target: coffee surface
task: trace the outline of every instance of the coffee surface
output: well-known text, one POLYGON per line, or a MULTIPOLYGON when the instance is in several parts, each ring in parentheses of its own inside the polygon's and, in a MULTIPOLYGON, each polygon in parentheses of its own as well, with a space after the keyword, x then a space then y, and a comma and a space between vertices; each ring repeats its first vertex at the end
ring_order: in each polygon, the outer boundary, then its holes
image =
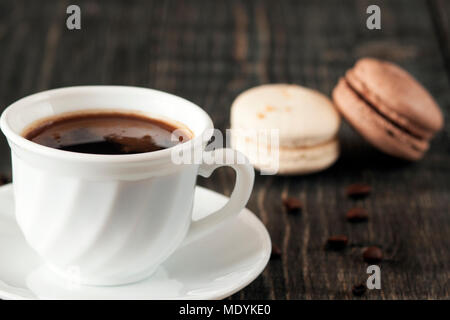
POLYGON ((116 112, 108 113, 92 113, 68 115, 50 119, 39 124, 23 133, 25 138, 36 143, 49 147, 62 150, 82 153, 115 155, 144 153, 166 149, 191 139, 191 135, 186 129, 178 127, 162 120, 154 119, 140 115, 116 112), (171 135, 176 129, 176 135, 171 135))

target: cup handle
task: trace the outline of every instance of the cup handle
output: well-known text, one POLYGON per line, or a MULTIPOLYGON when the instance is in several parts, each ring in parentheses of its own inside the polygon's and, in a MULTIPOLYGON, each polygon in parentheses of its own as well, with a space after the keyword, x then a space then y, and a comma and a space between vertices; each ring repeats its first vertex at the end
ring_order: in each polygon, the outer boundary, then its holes
POLYGON ((228 166, 234 169, 236 173, 235 187, 228 202, 220 209, 201 219, 196 221, 192 221, 190 228, 184 241, 183 245, 187 244, 201 237, 212 230, 219 225, 233 217, 237 216, 240 211, 244 208, 247 203, 252 191, 254 180, 254 170, 244 155, 237 151, 229 148, 226 148, 208 152, 204 155, 212 159, 234 159, 233 164, 224 163, 226 164, 208 164, 204 162, 199 168, 199 175, 208 178, 212 173, 216 169, 223 166, 228 166))

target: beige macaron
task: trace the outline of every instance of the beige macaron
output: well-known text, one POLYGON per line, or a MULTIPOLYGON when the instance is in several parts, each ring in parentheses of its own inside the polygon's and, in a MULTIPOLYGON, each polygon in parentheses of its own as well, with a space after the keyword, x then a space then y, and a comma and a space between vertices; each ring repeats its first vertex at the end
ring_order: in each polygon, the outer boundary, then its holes
POLYGON ((231 143, 232 147, 244 153, 256 168, 267 173, 292 174, 305 174, 320 171, 332 165, 339 156, 339 146, 337 135, 340 125, 340 116, 329 98, 317 91, 296 85, 290 84, 268 84, 252 88, 240 94, 232 104, 231 113, 231 143))

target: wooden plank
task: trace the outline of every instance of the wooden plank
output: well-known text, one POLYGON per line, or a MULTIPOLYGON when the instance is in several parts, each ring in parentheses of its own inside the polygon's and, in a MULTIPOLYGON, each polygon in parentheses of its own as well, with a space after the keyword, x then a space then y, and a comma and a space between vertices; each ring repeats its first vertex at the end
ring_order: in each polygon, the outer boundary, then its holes
MULTIPOLYGON (((248 206, 265 223, 274 241, 282 250, 282 258, 270 262, 264 273, 245 289, 234 295, 230 299, 352 299, 351 286, 368 278, 361 257, 362 247, 373 244, 382 246, 387 258, 382 264, 382 290, 368 292, 363 298, 378 299, 449 298, 450 226, 449 204, 450 184, 449 114, 450 102, 449 82, 445 69, 447 29, 444 24, 448 11, 437 21, 435 8, 449 8, 444 1, 392 1, 314 1, 175 1, 78 1, 82 11, 82 31, 70 31, 65 28, 65 2, 11 0, 0 2, 0 101, 3 107, 24 96, 43 89, 84 84, 121 84, 151 87, 180 95, 198 104, 211 114, 217 128, 224 130, 229 127, 229 108, 236 95, 247 88, 266 82, 286 82, 302 84, 329 94, 337 80, 360 57, 368 55, 393 60, 411 71, 435 96, 446 116, 446 127, 435 139, 427 156, 419 163, 407 164, 394 160, 375 151, 344 123, 341 132, 342 154, 335 166, 319 174, 297 177, 257 176, 254 191, 248 206), (351 201, 344 196, 345 185, 359 181, 369 183, 375 190, 370 198, 357 202, 351 201), (350 247, 341 253, 323 251, 323 245, 328 235, 346 233, 350 239, 350 247), (376 2, 382 9, 382 31, 372 31, 365 28, 365 8, 376 2), (369 210, 371 220, 366 224, 350 225, 344 221, 345 211, 356 204, 369 210), (301 215, 289 215, 283 211, 280 200, 283 194, 299 197, 306 205, 301 215)), ((234 181, 233 171, 220 168, 210 179, 198 179, 201 185, 229 195, 234 181)), ((10 171, 9 151, 3 136, 0 140, 0 171, 10 171)))
MULTIPOLYGON (((433 178, 436 173, 436 166, 445 170, 448 156, 442 149, 449 132, 442 132, 426 159, 419 164, 410 166, 397 162, 378 153, 361 140, 348 126, 344 125, 342 132, 343 148, 341 160, 332 168, 321 174, 305 177, 258 177, 255 190, 249 207, 259 214, 268 227, 273 239, 283 250, 283 260, 271 262, 263 276, 272 297, 298 299, 352 299, 351 287, 354 283, 366 279, 365 265, 361 260, 362 247, 372 244, 380 245, 388 256, 383 265, 383 290, 369 292, 367 298, 383 299, 448 297, 447 281, 449 273, 442 260, 448 261, 448 256, 442 254, 449 245, 445 237, 449 224, 447 200, 431 190, 439 186, 443 194, 448 194, 448 176, 441 170, 442 176, 433 178), (377 190, 372 197, 360 203, 353 203, 343 196, 344 186, 355 181, 367 181, 377 190), (335 233, 349 234, 351 241, 350 249, 343 253, 326 253, 321 249, 327 236, 335 233), (285 216, 280 205, 280 196, 282 192, 302 198, 306 207, 301 217, 285 216), (344 212, 353 205, 362 205, 371 212, 371 221, 366 225, 351 226, 343 221, 344 212), (430 248, 431 243, 439 243, 438 247, 430 248)), ((425 2, 382 2, 383 30, 379 33, 365 29, 365 9, 369 3, 328 2, 319 7, 312 2, 284 2, 273 5, 268 2, 247 8, 248 20, 254 23, 255 29, 249 28, 249 51, 254 51, 244 63, 249 74, 238 76, 249 80, 242 88, 266 81, 264 74, 268 74, 271 82, 295 82, 329 93, 338 77, 359 57, 368 55, 392 60, 406 67, 428 87, 444 107, 448 106, 448 82, 442 69, 443 64, 425 2), (269 35, 257 36, 267 31, 267 24, 271 30, 269 35)), ((261 289, 256 289, 251 286, 244 291, 251 297, 261 289)))
POLYGON ((443 58, 444 58, 448 76, 450 77, 450 4, 448 1, 438 0, 429 0, 428 4, 430 11, 431 18, 433 22, 435 31, 435 35, 440 46, 443 58))

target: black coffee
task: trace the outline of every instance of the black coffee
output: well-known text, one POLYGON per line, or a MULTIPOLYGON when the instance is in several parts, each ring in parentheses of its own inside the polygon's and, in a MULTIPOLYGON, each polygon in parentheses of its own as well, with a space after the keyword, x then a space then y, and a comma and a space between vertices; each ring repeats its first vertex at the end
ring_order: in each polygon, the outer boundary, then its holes
POLYGON ((169 148, 192 138, 192 134, 187 129, 177 127, 165 121, 154 119, 140 115, 117 112, 101 112, 97 113, 72 114, 46 120, 25 131, 24 137, 36 143, 49 147, 62 150, 82 153, 115 155, 145 153, 169 148), (176 129, 176 140, 172 135, 176 129))

